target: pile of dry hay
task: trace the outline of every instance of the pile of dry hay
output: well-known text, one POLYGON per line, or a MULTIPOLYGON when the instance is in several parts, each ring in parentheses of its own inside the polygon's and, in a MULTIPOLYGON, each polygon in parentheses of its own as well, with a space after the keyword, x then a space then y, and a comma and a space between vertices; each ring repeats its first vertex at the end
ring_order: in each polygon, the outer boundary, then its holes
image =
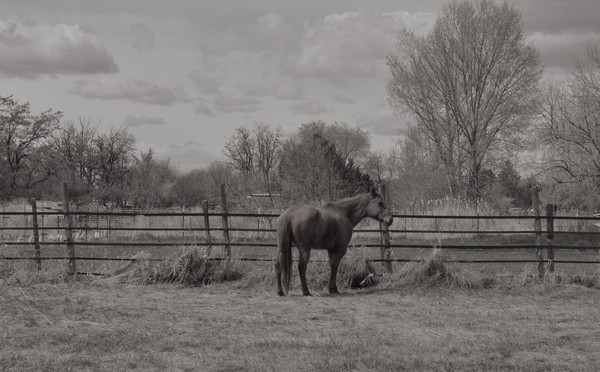
POLYGON ((200 286, 214 283, 239 280, 242 276, 235 263, 231 261, 212 259, 207 258, 199 248, 189 250, 183 250, 166 259, 159 261, 150 261, 150 255, 144 252, 135 255, 127 265, 118 269, 103 281, 116 281, 128 284, 147 284, 170 283, 180 284, 188 286, 200 286))
POLYGON ((431 255, 422 261, 407 263, 397 274, 393 274, 389 280, 390 284, 403 286, 428 287, 442 287, 466 289, 488 288, 496 284, 493 278, 484 278, 472 272, 463 270, 454 265, 446 263, 437 257, 439 250, 435 248, 431 255))

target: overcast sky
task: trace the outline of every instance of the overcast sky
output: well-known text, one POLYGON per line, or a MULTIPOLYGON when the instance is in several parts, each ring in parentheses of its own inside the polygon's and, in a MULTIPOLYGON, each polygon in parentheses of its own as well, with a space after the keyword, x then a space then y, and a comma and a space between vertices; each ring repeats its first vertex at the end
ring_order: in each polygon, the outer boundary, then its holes
MULTIPOLYGON (((321 0, 259 0, 255 1, 149 0, 130 1, 118 0, 2 0, 0 4, 0 96, 12 95, 21 102, 30 102, 35 113, 50 108, 64 112, 64 121, 77 121, 83 116, 104 132, 111 127, 127 126, 137 139, 139 151, 151 147, 162 157, 167 157, 182 170, 203 167, 216 158, 221 160, 223 144, 234 128, 259 122, 281 127, 288 134, 303 123, 316 120, 344 122, 371 131, 373 149, 386 151, 405 127, 405 119, 394 117, 387 103, 385 87, 389 72, 385 64, 385 55, 394 50, 396 32, 406 27, 420 34, 427 33, 446 1, 432 0, 387 1, 321 0)), ((519 0, 514 3, 522 13, 525 32, 541 53, 547 76, 563 77, 571 67, 574 53, 584 53, 587 41, 600 40, 600 0, 519 0)))

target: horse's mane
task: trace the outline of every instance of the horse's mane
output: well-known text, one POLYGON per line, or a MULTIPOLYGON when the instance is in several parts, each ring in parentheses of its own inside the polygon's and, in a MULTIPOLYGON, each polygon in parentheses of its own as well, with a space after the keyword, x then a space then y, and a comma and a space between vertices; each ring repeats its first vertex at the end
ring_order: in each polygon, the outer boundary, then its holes
POLYGON ((350 197, 338 200, 333 202, 328 203, 323 207, 330 208, 335 208, 340 210, 349 217, 354 216, 356 217, 350 219, 359 221, 364 216, 363 212, 365 207, 373 198, 380 197, 380 193, 374 192, 376 193, 368 192, 367 193, 363 193, 350 197))

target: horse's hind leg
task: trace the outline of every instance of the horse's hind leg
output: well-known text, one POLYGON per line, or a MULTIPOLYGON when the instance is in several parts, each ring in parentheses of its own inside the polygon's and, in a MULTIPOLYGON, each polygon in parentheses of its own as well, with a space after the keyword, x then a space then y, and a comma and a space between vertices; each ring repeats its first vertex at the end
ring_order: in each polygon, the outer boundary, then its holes
POLYGON ((279 296, 285 296, 285 293, 283 292, 282 285, 282 281, 281 283, 282 277, 281 259, 279 256, 275 263, 276 274, 277 288, 277 292, 279 296))
POLYGON ((299 249, 299 261, 298 266, 299 274, 301 282, 302 290, 304 296, 311 296, 307 284, 306 274, 307 270, 307 266, 310 256, 310 249, 299 249))
POLYGON ((330 265, 330 275, 328 288, 330 294, 339 294, 337 286, 337 275, 340 263, 343 257, 345 252, 340 252, 336 251, 328 250, 328 253, 330 265))

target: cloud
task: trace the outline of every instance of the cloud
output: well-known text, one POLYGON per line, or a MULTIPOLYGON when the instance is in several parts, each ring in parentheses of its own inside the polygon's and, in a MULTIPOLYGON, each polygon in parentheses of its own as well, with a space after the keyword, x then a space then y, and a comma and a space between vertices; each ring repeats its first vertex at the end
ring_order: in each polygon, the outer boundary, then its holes
POLYGON ((220 95, 215 98, 214 104, 217 111, 225 113, 244 112, 254 112, 258 111, 258 100, 252 97, 237 97, 224 95, 220 95))
POLYGON ((142 52, 152 50, 155 48, 155 33, 153 29, 149 26, 143 23, 137 23, 133 25, 132 24, 130 32, 132 37, 132 44, 134 48, 142 52))
POLYGON ((298 99, 302 99, 304 95, 304 90, 303 85, 299 82, 292 82, 292 83, 281 85, 277 90, 275 94, 276 98, 284 100, 298 99))
POLYGON ((190 102, 185 93, 180 86, 171 88, 149 81, 134 78, 128 79, 117 78, 113 79, 103 78, 96 80, 79 80, 75 82, 72 93, 89 99, 94 98, 108 100, 116 100, 120 99, 140 103, 168 106, 177 103, 186 102, 190 102))
POLYGON ((238 89, 243 95, 251 97, 266 97, 270 96, 284 100, 301 99, 304 94, 303 84, 299 82, 291 82, 289 83, 285 83, 278 85, 265 85, 262 83, 257 83, 239 84, 238 89))
POLYGON ((366 115, 362 116, 357 119, 357 127, 363 128, 371 130, 373 134, 384 136, 395 136, 404 134, 407 129, 407 124, 404 120, 394 115, 390 109, 381 109, 372 115, 366 115))
POLYGON ((334 100, 334 101, 347 104, 354 104, 355 102, 355 100, 348 96, 342 93, 335 93, 331 96, 334 100))
POLYGON ((559 67, 565 69, 571 69, 574 65, 574 57, 577 55, 584 55, 589 42, 593 40, 600 40, 600 32, 582 32, 565 31, 558 33, 537 32, 528 36, 527 41, 533 42, 535 47, 539 50, 542 57, 543 64, 547 67, 559 67))
POLYGON ((534 32, 545 32, 555 34, 567 31, 584 32, 592 31, 596 32, 600 32, 600 22, 598 22, 598 15, 600 11, 600 3, 596 0, 577 0, 576 2, 564 1, 530 0, 516 2, 517 8, 522 14, 525 28, 534 32))
POLYGON ((238 84, 238 88, 243 95, 254 97, 264 97, 274 95, 276 91, 274 87, 258 83, 252 83, 248 84, 238 84))
POLYGON ((285 22, 284 18, 280 14, 274 13, 269 13, 263 15, 258 18, 256 25, 258 32, 264 34, 271 34, 279 32, 281 29, 285 28, 285 22))
POLYGON ((106 73, 114 73, 120 71, 111 54, 96 36, 86 31, 76 24, 52 24, 42 23, 38 24, 31 22, 24 23, 11 19, 5 18, 0 20, 0 76, 13 77, 22 77, 32 79, 42 75, 55 75, 64 74, 68 75, 106 73))
POLYGON ((332 108, 331 108, 320 101, 315 99, 305 100, 299 102, 293 106, 291 108, 292 113, 299 115, 303 114, 308 115, 316 115, 332 111, 332 108))
POLYGON ((385 57, 394 48, 398 32, 405 28, 411 29, 417 33, 425 33, 433 25, 436 15, 432 13, 410 13, 402 11, 383 13, 374 13, 364 10, 359 12, 348 12, 337 14, 330 14, 315 24, 307 28, 305 35, 301 41, 299 55, 291 56, 287 63, 286 68, 291 73, 298 76, 322 78, 338 83, 344 82, 357 77, 371 78, 386 70, 385 57))
POLYGON ((210 107, 207 101, 201 98, 200 98, 198 102, 194 111, 195 113, 208 116, 215 116, 215 114, 213 111, 210 107))
POLYGON ((221 88, 225 83, 225 76, 222 74, 215 71, 211 73, 206 73, 198 71, 191 71, 189 75, 190 79, 201 93, 208 94, 218 94, 221 92, 221 88))
POLYGON ((162 126, 166 124, 165 120, 162 118, 143 116, 136 117, 128 116, 125 120, 125 125, 129 127, 133 127, 154 126, 162 126))
POLYGON ((183 145, 175 144, 170 145, 167 149, 164 150, 164 154, 174 163, 179 165, 182 170, 200 169, 208 165, 213 161, 219 159, 220 157, 213 153, 204 149, 203 148, 202 144, 192 141, 186 141, 183 145))

